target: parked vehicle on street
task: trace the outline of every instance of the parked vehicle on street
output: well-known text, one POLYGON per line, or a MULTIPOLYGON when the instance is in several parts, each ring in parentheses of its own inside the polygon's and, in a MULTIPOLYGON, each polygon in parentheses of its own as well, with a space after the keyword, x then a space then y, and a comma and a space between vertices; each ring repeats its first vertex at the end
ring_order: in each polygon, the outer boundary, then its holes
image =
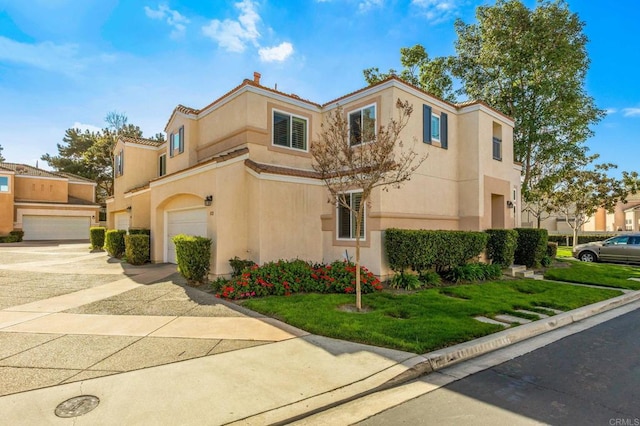
POLYGON ((640 233, 631 233, 620 235, 601 241, 576 245, 573 249, 572 253, 575 258, 585 262, 594 262, 598 261, 607 262, 634 263, 640 263, 640 233))

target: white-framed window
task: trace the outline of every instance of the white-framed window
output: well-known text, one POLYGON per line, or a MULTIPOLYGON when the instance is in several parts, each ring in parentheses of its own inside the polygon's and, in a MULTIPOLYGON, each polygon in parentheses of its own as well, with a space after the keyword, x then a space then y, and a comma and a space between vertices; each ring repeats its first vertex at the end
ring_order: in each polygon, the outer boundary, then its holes
POLYGON ((115 176, 117 177, 123 175, 123 170, 124 153, 122 148, 115 156, 114 162, 115 162, 114 166, 115 176))
POLYGON ((373 141, 376 135, 376 105, 372 104, 357 110, 348 113, 349 127, 350 146, 354 146, 373 141))
POLYGON ((158 176, 160 177, 165 175, 166 173, 166 154, 161 154, 158 158, 158 176))
POLYGON ((289 113, 273 110, 273 145, 305 151, 308 149, 308 121, 306 118, 289 113))
POLYGON ((169 138, 170 156, 172 157, 181 153, 184 152, 184 126, 181 126, 177 132, 170 134, 169 138))
POLYGON ((9 192, 9 177, 7 176, 0 176, 0 192, 4 193, 9 192))
POLYGON ((440 116, 432 113, 431 118, 431 140, 434 141, 440 142, 441 126, 440 120, 440 116))
MULTIPOLYGON (((356 240, 356 213, 360 206, 362 201, 362 192, 350 192, 343 194, 345 199, 350 208, 346 207, 339 202, 337 206, 337 239, 344 240, 356 240)), ((365 240, 366 216, 365 211, 367 206, 364 206, 361 219, 360 239, 365 240)))

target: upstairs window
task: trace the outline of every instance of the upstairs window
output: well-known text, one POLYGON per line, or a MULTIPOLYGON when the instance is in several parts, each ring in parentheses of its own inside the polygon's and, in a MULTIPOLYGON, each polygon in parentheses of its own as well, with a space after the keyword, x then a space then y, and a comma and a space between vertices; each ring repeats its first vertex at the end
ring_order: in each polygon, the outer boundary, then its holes
POLYGON ((123 151, 122 149, 116 154, 115 159, 115 163, 114 168, 116 178, 117 177, 123 175, 123 151))
POLYGON ((0 176, 0 192, 9 192, 9 177, 5 176, 0 176))
POLYGON ((502 126, 498 123, 494 122, 493 125, 492 151, 493 155, 493 159, 501 161, 502 159, 502 126))
POLYGON ((354 146, 373 141, 376 135, 376 105, 374 104, 349 113, 349 129, 350 145, 354 146))
POLYGON ((159 156, 158 169, 158 176, 160 177, 165 175, 166 173, 166 154, 163 154, 159 156))
MULTIPOLYGON (((356 213, 359 208, 362 201, 362 192, 351 192, 344 195, 348 204, 352 209, 347 208, 339 203, 337 209, 337 233, 338 239, 356 240, 356 213)), ((366 206, 364 207, 361 219, 360 239, 364 239, 365 235, 365 212, 366 206)))
POLYGON ((433 113, 431 107, 427 105, 423 105, 423 142, 429 144, 433 142, 439 142, 441 148, 448 149, 448 115, 443 112, 439 114, 433 113))
POLYGON ((172 157, 181 153, 184 152, 184 126, 181 126, 176 133, 171 133, 169 138, 170 156, 172 157))
POLYGON ((278 146, 307 151, 307 133, 308 123, 306 118, 301 117, 273 110, 273 144, 278 146))

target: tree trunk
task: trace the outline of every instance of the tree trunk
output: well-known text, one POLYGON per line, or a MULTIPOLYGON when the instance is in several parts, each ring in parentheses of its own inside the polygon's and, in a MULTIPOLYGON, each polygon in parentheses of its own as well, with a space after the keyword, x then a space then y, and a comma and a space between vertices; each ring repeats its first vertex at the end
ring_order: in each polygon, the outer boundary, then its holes
MULTIPOLYGON (((355 255, 356 277, 356 308, 359 313, 362 309, 361 295, 360 266, 360 230, 362 225, 361 220, 360 207, 358 210, 358 215, 356 221, 356 240, 355 255)), ((363 204, 361 201, 361 207, 363 204)))

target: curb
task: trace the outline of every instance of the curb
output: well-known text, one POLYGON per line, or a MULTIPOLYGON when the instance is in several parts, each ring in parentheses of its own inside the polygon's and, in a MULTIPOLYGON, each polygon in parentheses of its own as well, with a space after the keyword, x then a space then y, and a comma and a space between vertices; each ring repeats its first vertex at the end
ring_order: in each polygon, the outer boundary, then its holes
POLYGON ((395 386, 460 362, 494 351, 559 328, 636 301, 640 299, 640 290, 585 306, 550 317, 502 331, 440 350, 423 355, 427 360, 414 366, 399 376, 389 381, 395 386))
POLYGON ((369 395, 391 389, 420 378, 431 373, 456 364, 514 344, 583 320, 590 317, 612 310, 636 301, 640 300, 640 289, 611 299, 585 306, 550 317, 502 331, 440 350, 417 356, 414 360, 423 359, 412 366, 402 373, 377 386, 370 389, 335 401, 331 403, 288 418, 284 420, 273 422, 272 425, 284 425, 294 423, 322 412, 356 400, 369 395))

